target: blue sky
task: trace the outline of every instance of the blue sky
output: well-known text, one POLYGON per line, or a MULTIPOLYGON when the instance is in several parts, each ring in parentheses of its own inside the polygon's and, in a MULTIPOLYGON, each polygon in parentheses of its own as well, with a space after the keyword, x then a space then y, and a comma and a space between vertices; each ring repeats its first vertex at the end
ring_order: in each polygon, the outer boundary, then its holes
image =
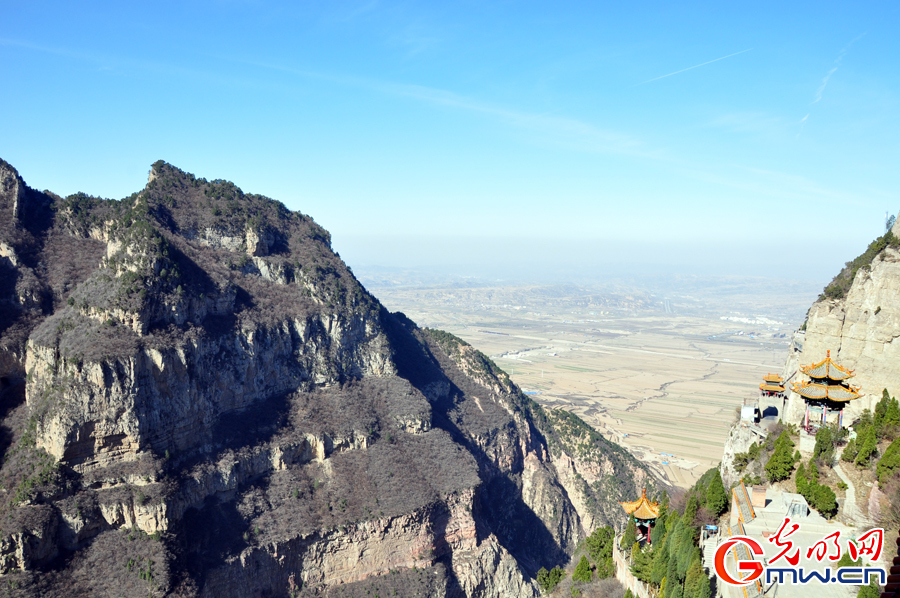
POLYGON ((1 2, 0 61, 3 75, 1 157, 15 165, 30 185, 64 194, 81 191, 118 199, 144 186, 149 165, 160 158, 205 178, 229 178, 247 191, 264 193, 314 217, 332 232, 336 249, 355 267, 413 267, 528 275, 589 268, 599 276, 626 265, 637 270, 758 274, 825 280, 881 232, 885 210, 900 211, 900 100, 900 8, 897 3, 698 3, 676 8, 666 4, 539 2, 234 2, 135 3, 1 2))

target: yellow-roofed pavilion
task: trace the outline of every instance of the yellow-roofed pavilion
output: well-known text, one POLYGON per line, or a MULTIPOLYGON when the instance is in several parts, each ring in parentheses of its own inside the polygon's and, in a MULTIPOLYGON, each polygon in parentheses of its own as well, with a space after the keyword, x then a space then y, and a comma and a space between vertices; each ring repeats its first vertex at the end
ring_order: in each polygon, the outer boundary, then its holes
POLYGON ((763 377, 764 382, 759 385, 761 393, 767 396, 776 396, 783 397, 785 390, 783 378, 780 375, 769 373, 763 377))
POLYGON ((824 360, 810 365, 801 367, 800 371, 810 377, 809 381, 792 383, 792 390, 803 397, 806 404, 806 412, 804 420, 804 427, 809 431, 811 430, 810 415, 813 415, 813 427, 817 427, 820 412, 821 416, 820 421, 824 424, 827 418, 828 410, 839 411, 838 424, 842 426, 842 409, 851 401, 861 397, 860 388, 849 384, 848 380, 856 375, 853 371, 841 366, 831 359, 829 349, 824 360))
POLYGON ((635 501, 625 502, 620 502, 620 504, 628 515, 634 518, 636 526, 643 534, 648 544, 650 543, 650 532, 656 520, 659 516, 659 504, 649 500, 646 495, 646 489, 642 489, 642 494, 641 498, 635 501))

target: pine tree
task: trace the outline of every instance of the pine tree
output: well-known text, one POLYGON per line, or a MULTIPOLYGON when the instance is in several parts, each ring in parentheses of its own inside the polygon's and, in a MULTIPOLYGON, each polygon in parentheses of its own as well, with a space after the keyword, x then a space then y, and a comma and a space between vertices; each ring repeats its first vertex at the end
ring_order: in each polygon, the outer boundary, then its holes
POLYGON ((806 470, 804 464, 800 463, 798 467, 797 472, 795 477, 795 481, 798 493, 805 496, 806 494, 806 489, 808 482, 806 475, 806 470))
POLYGON ((684 520, 691 522, 693 521, 699 508, 700 504, 696 494, 691 493, 686 505, 684 513, 684 520))
POLYGON ((727 509, 728 498, 720 474, 717 469, 707 489, 705 505, 708 511, 715 516, 721 515, 727 509))
POLYGON ((872 457, 877 451, 877 445, 875 425, 874 424, 867 427, 861 439, 858 444, 859 450, 854 463, 860 467, 867 465, 872 457))
POLYGON ((813 458, 816 459, 822 458, 823 462, 830 465, 833 459, 834 453, 834 442, 832 430, 826 426, 821 426, 817 432, 815 438, 815 445, 813 454, 813 458))
POLYGON ((655 546, 663 541, 666 532, 666 528, 662 517, 662 513, 660 513, 660 516, 654 524, 651 530, 650 536, 651 538, 651 544, 655 546))
POLYGON ((593 573, 591 569, 590 564, 586 556, 582 555, 581 559, 575 569, 572 575, 572 579, 577 582, 589 583, 592 579, 593 573))
POLYGON ((633 518, 629 516, 629 520, 621 541, 619 546, 624 550, 628 550, 632 544, 636 541, 636 524, 633 518))
POLYGON ((632 572, 637 578, 646 583, 650 582, 652 578, 652 559, 650 553, 641 550, 639 543, 635 542, 632 551, 632 572))
POLYGON ((709 598, 711 593, 709 578, 704 571, 701 562, 701 558, 694 558, 685 578, 684 589, 684 596, 687 598, 709 598))
MULTIPOLYGON (((885 438, 892 439, 896 438, 900 427, 900 406, 896 398, 890 398, 886 406, 884 417, 882 424, 883 435, 885 438)), ((885 388, 885 395, 887 393, 885 388)))
POLYGON ((790 439, 786 431, 783 431, 779 437, 775 440, 773 452, 765 466, 765 470, 770 480, 774 482, 784 480, 790 477, 794 467, 794 456, 792 451, 794 444, 790 439))
POLYGON ((883 455, 878 462, 876 469, 880 484, 885 485, 888 481, 900 468, 900 438, 892 442, 885 451, 883 455))
POLYGON ((841 458, 843 461, 850 462, 854 462, 858 454, 858 449, 855 437, 854 439, 849 439, 842 453, 841 458))
POLYGON ((829 518, 836 513, 838 507, 835 494, 833 490, 827 486, 820 484, 815 484, 812 493, 812 506, 822 514, 829 518))
POLYGON ((667 572, 669 555, 668 548, 668 542, 666 541, 654 545, 651 570, 651 582, 655 584, 660 584, 665 577, 667 572))

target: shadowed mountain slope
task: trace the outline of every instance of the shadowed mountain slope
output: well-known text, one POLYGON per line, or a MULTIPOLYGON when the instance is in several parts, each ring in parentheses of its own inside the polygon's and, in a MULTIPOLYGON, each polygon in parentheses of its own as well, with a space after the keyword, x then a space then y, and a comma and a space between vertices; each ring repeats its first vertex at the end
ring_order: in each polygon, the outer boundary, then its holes
POLYGON ((572 414, 543 409, 525 396, 488 358, 448 333, 420 329, 401 313, 389 314, 330 248, 330 235, 310 218, 265 197, 247 194, 226 181, 199 179, 162 161, 153 164, 147 187, 122 201, 77 194, 66 198, 30 189, 11 166, 0 160, 0 474, 0 575, 8 592, 24 596, 351 596, 396 590, 399 595, 536 596, 535 571, 566 562, 580 540, 595 527, 625 520, 617 502, 658 488, 642 465, 572 414))

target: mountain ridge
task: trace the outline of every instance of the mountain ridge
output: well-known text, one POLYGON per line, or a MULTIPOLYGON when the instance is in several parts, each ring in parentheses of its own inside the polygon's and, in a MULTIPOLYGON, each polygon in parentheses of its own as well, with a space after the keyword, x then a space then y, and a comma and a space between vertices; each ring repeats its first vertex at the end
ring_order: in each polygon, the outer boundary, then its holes
POLYGON ((330 235, 310 218, 221 180, 205 181, 158 160, 144 189, 118 202, 78 193, 66 198, 31 190, 7 162, 0 163, 0 276, 6 293, 0 298, 0 360, 3 464, 0 475, 12 496, 1 503, 0 572, 25 595, 87 595, 93 592, 186 596, 301 595, 361 595, 366 584, 396 570, 394 589, 466 596, 536 596, 536 569, 564 562, 592 527, 625 520, 615 501, 634 497, 641 487, 664 489, 634 457, 603 439, 575 416, 544 410, 527 398, 491 360, 448 334, 420 329, 402 314, 390 314, 358 281, 330 247, 330 235), (108 572, 102 588, 92 590, 93 571, 108 572))

